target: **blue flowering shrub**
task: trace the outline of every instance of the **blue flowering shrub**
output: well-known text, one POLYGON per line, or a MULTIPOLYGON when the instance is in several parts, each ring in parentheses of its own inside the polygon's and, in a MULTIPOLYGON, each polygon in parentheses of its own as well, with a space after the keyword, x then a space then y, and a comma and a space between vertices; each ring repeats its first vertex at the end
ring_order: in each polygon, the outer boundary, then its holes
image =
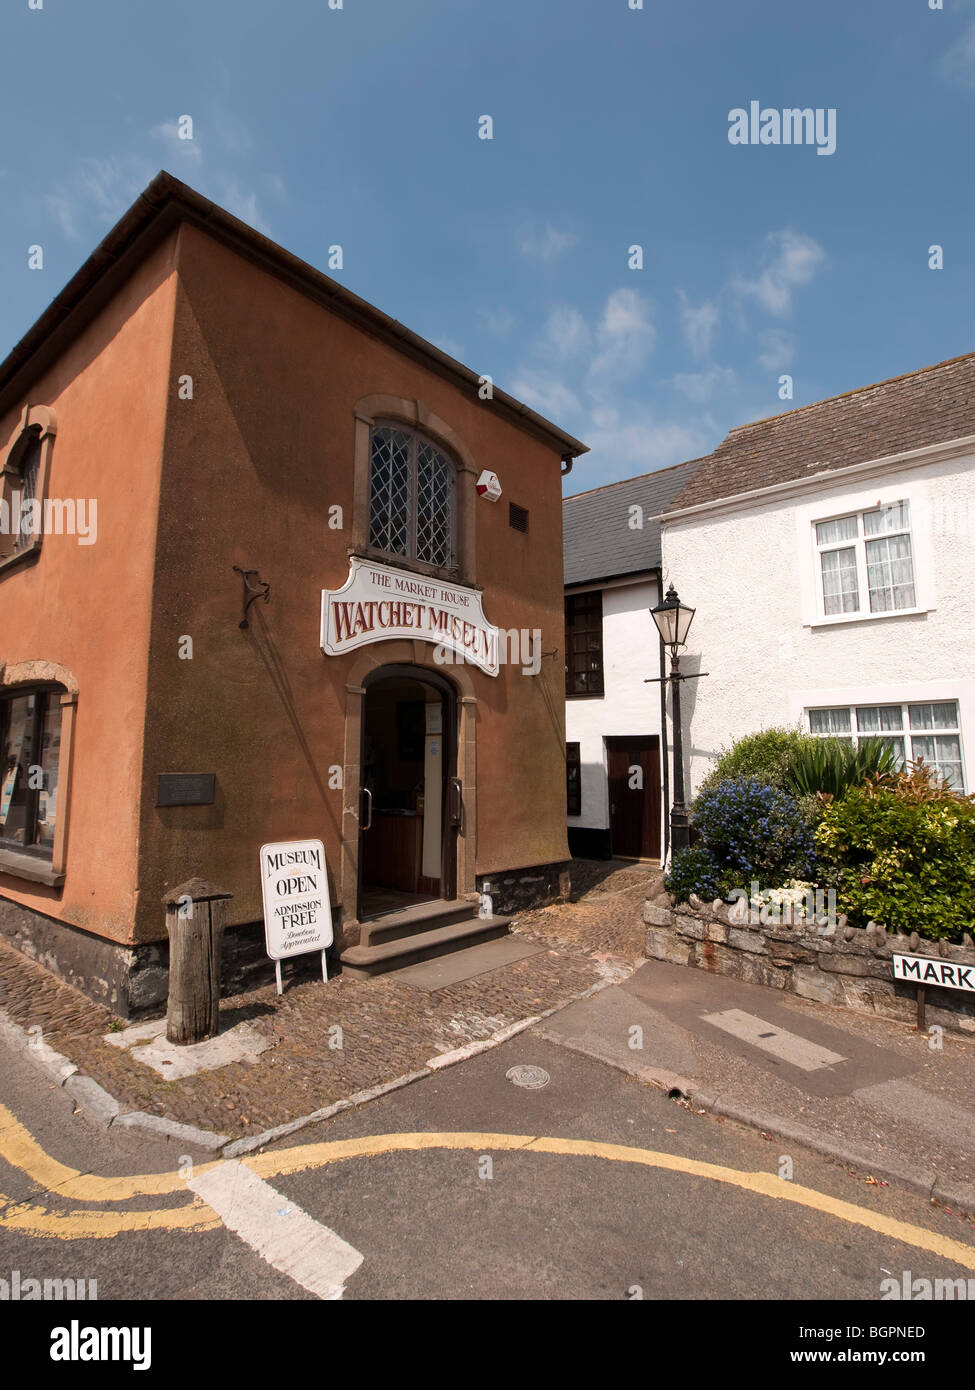
POLYGON ((729 896, 732 888, 748 888, 754 878, 764 887, 780 885, 792 880, 812 880, 815 862, 814 830, 795 797, 779 788, 768 785, 755 777, 741 776, 723 780, 701 792, 695 804, 693 820, 699 843, 674 855, 665 885, 678 901, 685 901, 692 892, 706 901, 729 896))

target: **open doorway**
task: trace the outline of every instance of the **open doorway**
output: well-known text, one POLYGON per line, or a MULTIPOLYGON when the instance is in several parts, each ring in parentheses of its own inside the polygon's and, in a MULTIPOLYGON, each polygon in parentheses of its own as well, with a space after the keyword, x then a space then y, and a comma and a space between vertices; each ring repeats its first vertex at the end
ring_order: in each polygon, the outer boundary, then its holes
POLYGON ((451 789, 456 780, 456 724, 453 691, 446 680, 416 667, 383 667, 367 680, 364 710, 361 765, 360 920, 437 899, 452 900, 456 895, 455 849, 457 825, 451 811, 451 789))

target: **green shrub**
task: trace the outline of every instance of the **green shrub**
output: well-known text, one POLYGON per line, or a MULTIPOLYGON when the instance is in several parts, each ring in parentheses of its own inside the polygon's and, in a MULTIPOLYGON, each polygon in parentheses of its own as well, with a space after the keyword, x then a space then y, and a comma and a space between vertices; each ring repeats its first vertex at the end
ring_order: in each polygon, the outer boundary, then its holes
POLYGON ((700 795, 695 806, 693 824, 725 878, 731 878, 734 886, 746 887, 754 877, 765 887, 776 887, 789 880, 810 878, 815 862, 814 835, 795 798, 787 792, 752 777, 729 778, 700 795))
POLYGON ((800 797, 812 797, 821 794, 840 799, 852 788, 864 785, 868 778, 885 780, 897 772, 897 757, 890 745, 881 739, 863 739, 856 745, 841 739, 831 738, 822 739, 810 738, 794 752, 786 773, 787 787, 800 797))
POLYGON ((664 885, 677 902, 686 902, 692 893, 708 903, 724 895, 720 868, 705 845, 697 844, 673 854, 670 869, 664 880, 664 885))
POLYGON ((789 773, 795 759, 805 747, 819 741, 801 730, 775 727, 742 737, 722 753, 715 764, 700 785, 698 796, 711 790, 721 782, 737 777, 750 777, 780 789, 790 789, 789 773))
POLYGON ((815 865, 813 828, 795 798, 786 792, 752 777, 730 778, 701 793, 695 805, 693 824, 701 839, 699 843, 675 854, 664 886, 681 902, 694 893, 706 901, 728 897, 734 888, 749 890, 753 879, 767 888, 774 888, 796 879, 808 880, 815 865))
POLYGON ((815 836, 819 855, 834 865, 839 904, 854 925, 864 926, 871 918, 891 929, 910 934, 913 930, 930 939, 957 939, 970 928, 975 916, 975 802, 956 795, 922 769, 895 777, 889 785, 879 780, 853 790, 825 807, 815 836))

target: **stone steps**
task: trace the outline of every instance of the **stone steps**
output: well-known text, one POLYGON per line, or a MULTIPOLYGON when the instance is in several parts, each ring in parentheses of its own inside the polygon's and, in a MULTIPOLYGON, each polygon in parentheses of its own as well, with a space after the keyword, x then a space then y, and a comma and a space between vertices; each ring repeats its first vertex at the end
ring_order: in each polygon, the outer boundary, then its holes
POLYGON ((512 918, 506 916, 474 917, 470 904, 432 904, 436 910, 423 915, 419 908, 430 908, 431 904, 423 904, 377 920, 367 925, 373 933, 369 941, 345 949, 339 957, 343 972, 355 978, 365 978, 395 970, 506 935, 512 918), (388 934, 376 941, 374 931, 377 927, 388 934), (401 926, 406 929, 403 934, 395 934, 401 926), (445 907, 454 908, 454 913, 443 911, 445 907), (392 918, 402 919, 393 923, 392 918))

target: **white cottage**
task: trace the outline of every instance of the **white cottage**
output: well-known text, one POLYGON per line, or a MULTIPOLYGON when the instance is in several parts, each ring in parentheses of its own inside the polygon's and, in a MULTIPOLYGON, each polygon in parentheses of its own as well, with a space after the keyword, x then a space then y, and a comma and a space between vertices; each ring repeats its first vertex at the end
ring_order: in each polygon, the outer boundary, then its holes
POLYGON ((661 518, 664 581, 675 583, 684 602, 697 608, 683 669, 708 671, 707 677, 683 686, 685 739, 692 792, 719 751, 744 734, 769 726, 799 724, 818 736, 886 738, 903 761, 922 757, 966 793, 975 786, 975 353, 732 430, 712 455, 702 461, 661 518))
POLYGON ((563 507, 566 638, 566 707, 568 836, 572 854, 602 858, 612 855, 660 861, 666 850, 665 811, 669 781, 666 732, 661 725, 661 685, 645 682, 660 675, 660 643, 649 611, 660 599, 660 530, 657 516, 694 473, 696 460, 566 498, 563 507))

